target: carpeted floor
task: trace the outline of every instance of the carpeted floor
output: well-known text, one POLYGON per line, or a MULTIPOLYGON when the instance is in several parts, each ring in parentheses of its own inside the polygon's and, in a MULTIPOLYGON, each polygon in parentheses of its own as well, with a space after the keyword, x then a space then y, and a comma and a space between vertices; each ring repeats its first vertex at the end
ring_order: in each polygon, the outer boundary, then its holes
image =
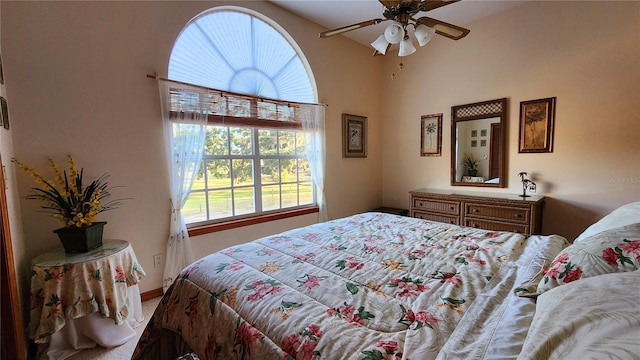
POLYGON ((144 323, 136 328, 137 336, 125 344, 112 348, 108 349, 98 346, 93 349, 84 350, 68 358, 68 360, 122 360, 131 359, 131 356, 140 337, 148 321, 153 314, 161 298, 160 296, 142 303, 142 308, 145 320, 144 323))

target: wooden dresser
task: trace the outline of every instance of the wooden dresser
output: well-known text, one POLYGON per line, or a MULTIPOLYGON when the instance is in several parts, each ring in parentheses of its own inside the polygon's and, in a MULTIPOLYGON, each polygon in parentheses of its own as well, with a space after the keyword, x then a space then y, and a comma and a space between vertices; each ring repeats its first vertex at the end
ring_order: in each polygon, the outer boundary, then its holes
POLYGON ((447 190, 418 189, 410 192, 411 201, 410 206, 410 216, 423 219, 491 230, 502 231, 508 231, 526 234, 540 234, 542 226, 542 212, 544 204, 544 196, 533 195, 524 199, 515 194, 509 194, 447 190))

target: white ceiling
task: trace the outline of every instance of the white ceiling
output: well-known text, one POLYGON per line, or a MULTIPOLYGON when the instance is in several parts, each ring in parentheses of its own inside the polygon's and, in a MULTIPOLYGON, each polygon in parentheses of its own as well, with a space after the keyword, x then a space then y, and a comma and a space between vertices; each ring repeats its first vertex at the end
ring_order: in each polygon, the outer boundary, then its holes
MULTIPOLYGON (((323 26, 328 29, 332 29, 372 19, 383 18, 383 5, 377 0, 269 0, 274 3, 292 12, 323 26)), ((430 17, 460 26, 469 28, 473 32, 467 25, 482 18, 511 8, 522 4, 529 0, 464 0, 427 12, 417 13, 416 18, 427 14, 430 17)), ((376 39, 384 30, 389 23, 383 22, 379 24, 351 31, 337 36, 346 36, 360 43, 368 45, 376 39)))

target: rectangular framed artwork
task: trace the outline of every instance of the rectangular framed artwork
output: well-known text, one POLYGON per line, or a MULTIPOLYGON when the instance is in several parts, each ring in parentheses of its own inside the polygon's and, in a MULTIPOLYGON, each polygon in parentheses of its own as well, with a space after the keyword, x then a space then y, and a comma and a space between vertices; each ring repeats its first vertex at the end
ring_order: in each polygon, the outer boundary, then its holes
POLYGON ((421 118, 421 156, 441 156, 442 136, 442 113, 438 113, 440 114, 424 115, 421 118))
POLYGON ((4 84, 4 77, 2 63, 2 58, 0 53, 0 84, 4 84))
POLYGON ((538 153, 553 152, 553 144, 555 109, 556 97, 547 98, 520 102, 520 115, 519 148, 519 153, 538 153))
POLYGON ((366 157, 367 143, 366 133, 367 129, 367 118, 362 116, 347 114, 342 113, 343 127, 343 158, 349 158, 366 157))
POLYGON ((9 130, 10 128, 9 122, 8 107, 6 99, 4 97, 0 97, 0 109, 1 119, 0 121, 5 129, 9 130))

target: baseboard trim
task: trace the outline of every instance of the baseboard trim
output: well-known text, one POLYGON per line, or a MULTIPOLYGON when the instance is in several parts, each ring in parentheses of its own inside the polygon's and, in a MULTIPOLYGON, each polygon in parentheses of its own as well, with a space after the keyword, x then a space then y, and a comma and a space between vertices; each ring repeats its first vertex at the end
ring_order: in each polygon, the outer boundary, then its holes
POLYGON ((141 301, 143 302, 159 297, 163 295, 163 290, 162 288, 158 288, 142 293, 141 294, 141 301))

